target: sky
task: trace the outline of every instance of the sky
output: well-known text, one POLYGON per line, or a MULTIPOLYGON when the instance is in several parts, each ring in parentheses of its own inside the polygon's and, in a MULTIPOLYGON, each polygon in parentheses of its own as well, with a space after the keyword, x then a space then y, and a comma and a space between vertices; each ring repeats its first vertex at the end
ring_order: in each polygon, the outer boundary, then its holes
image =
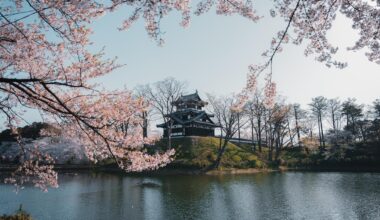
MULTIPOLYGON (((254 6, 257 10, 258 14, 265 17, 255 23, 240 16, 221 16, 212 11, 201 16, 192 16, 190 27, 184 28, 179 25, 181 18, 179 14, 174 12, 170 14, 162 20, 161 28, 164 33, 165 44, 160 46, 148 36, 144 28, 144 21, 140 20, 127 31, 118 31, 123 19, 127 17, 130 12, 128 8, 103 16, 92 24, 93 32, 91 50, 95 52, 104 48, 105 56, 109 58, 117 57, 117 62, 124 65, 106 76, 96 79, 107 89, 120 89, 126 87, 132 89, 138 85, 150 83, 163 80, 167 77, 174 77, 178 80, 188 82, 188 93, 198 90, 203 98, 209 93, 217 95, 227 95, 231 93, 238 93, 245 85, 249 64, 262 64, 265 60, 261 55, 269 46, 272 38, 279 30, 283 30, 286 25, 280 18, 273 18, 269 15, 270 1, 258 0, 254 6)), ((368 61, 363 51, 354 52, 346 51, 345 47, 352 46, 357 36, 356 31, 352 30, 350 21, 341 15, 337 17, 332 30, 328 34, 328 39, 336 46, 340 48, 336 58, 349 63, 346 69, 329 68, 315 60, 313 56, 305 57, 304 52, 305 45, 297 46, 290 44, 285 46, 283 52, 276 55, 273 65, 273 79, 277 84, 278 93, 286 98, 289 103, 299 103, 306 109, 312 98, 321 95, 330 98, 338 97, 342 100, 351 97, 358 99, 358 103, 371 104, 376 98, 380 98, 380 65, 368 61)), ((37 111, 26 111, 25 118, 30 122, 40 120, 37 111)))
MULTIPOLYGON (((156 82, 170 76, 174 77, 179 80, 188 82, 188 92, 199 91, 204 97, 206 93, 221 95, 237 93, 244 87, 249 64, 261 64, 265 60, 261 55, 269 46, 272 38, 278 30, 283 30, 286 25, 280 18, 273 18, 268 14, 271 4, 267 1, 256 1, 257 13, 265 17, 256 23, 239 16, 225 16, 217 15, 213 11, 201 16, 193 16, 190 27, 182 28, 179 24, 181 20, 178 14, 172 13, 161 21, 165 42, 164 46, 160 46, 146 34, 142 20, 134 24, 131 29, 122 32, 116 29, 121 26, 121 22, 128 14, 128 10, 121 10, 113 14, 106 15, 93 24, 94 34, 91 39, 94 43, 92 47, 95 51, 104 47, 106 55, 111 58, 118 57, 118 62, 125 65, 106 77, 99 79, 106 88, 122 88, 126 86, 132 89, 137 85, 156 82)), ((346 51, 347 46, 352 46, 358 34, 352 28, 349 20, 341 15, 336 18, 333 29, 327 35, 332 44, 340 48, 336 57, 340 60, 348 63, 348 67, 344 69, 329 68, 315 60, 313 56, 305 57, 304 52, 305 45, 297 46, 290 44, 285 46, 283 52, 276 55, 273 66, 274 72, 273 79, 277 83, 279 94, 286 97, 288 102, 297 102, 306 107, 312 98, 321 95, 331 98, 338 97, 343 100, 349 97, 354 97, 361 103, 369 104, 380 97, 380 65, 368 61, 364 55, 364 51, 346 51)))

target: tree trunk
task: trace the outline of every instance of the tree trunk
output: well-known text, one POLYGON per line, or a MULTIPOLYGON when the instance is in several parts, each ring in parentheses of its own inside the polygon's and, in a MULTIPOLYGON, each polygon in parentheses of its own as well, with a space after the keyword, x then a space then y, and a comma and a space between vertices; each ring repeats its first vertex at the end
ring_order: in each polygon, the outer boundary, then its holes
POLYGON ((229 139, 230 138, 225 137, 224 140, 223 146, 222 144, 221 147, 218 152, 218 155, 213 167, 216 169, 218 169, 220 165, 221 160, 227 146, 229 139))
POLYGON ((279 139, 280 139, 279 131, 276 131, 277 135, 276 133, 277 138, 276 136, 275 140, 275 161, 277 161, 279 156, 279 143, 280 145, 279 141, 280 143, 279 139))
POLYGON ((296 128, 298 143, 298 147, 301 148, 302 148, 301 143, 300 135, 300 131, 298 121, 298 113, 296 109, 296 107, 294 107, 295 117, 296 128))
POLYGON ((259 151, 261 154, 262 150, 262 144, 261 139, 262 139, 261 135, 262 131, 261 124, 261 117, 259 117, 258 120, 258 135, 257 139, 259 151))
POLYGON ((273 149, 274 139, 274 135, 272 131, 272 127, 270 123, 269 128, 270 132, 268 132, 270 136, 268 140, 270 141, 268 142, 267 143, 267 144, 269 148, 268 156, 268 160, 271 161, 273 160, 273 149))
POLYGON ((356 121, 352 115, 351 117, 352 131, 355 138, 356 140, 357 136, 356 133, 357 135, 356 128, 356 122, 354 121, 356 121))
POLYGON ((223 131, 221 128, 221 133, 219 139, 219 151, 222 147, 222 143, 223 135, 223 131))
POLYGON ((359 127, 363 142, 367 142, 367 140, 365 132, 363 128, 363 126, 360 122, 359 127))
POLYGON ((320 118, 321 130, 322 144, 324 150, 325 147, 324 133, 323 130, 322 117, 320 114, 320 118))
POLYGON ((240 114, 238 111, 237 115, 238 129, 238 144, 239 148, 241 144, 240 142, 242 141, 240 141, 241 137, 240 128, 240 114))
POLYGON ((267 146, 269 146, 269 142, 268 139, 269 141, 268 136, 268 132, 269 134, 268 129, 267 120, 265 120, 264 123, 265 139, 265 143, 266 141, 267 146))
POLYGON ((268 147, 269 147, 268 156, 268 161, 272 161, 272 156, 273 148, 270 144, 268 147))
POLYGON ((333 109, 331 113, 332 115, 332 117, 333 127, 334 132, 335 134, 337 129, 336 128, 335 115, 333 109))
POLYGON ((317 118, 318 128, 319 142, 319 146, 321 149, 322 145, 322 139, 321 134, 320 119, 318 114, 317 118))
POLYGON ((291 144, 291 147, 294 147, 294 144, 293 137, 291 132, 289 119, 287 119, 287 126, 290 140, 291 144))
POLYGON ((334 141, 335 143, 333 144, 338 145, 338 137, 337 126, 335 114, 333 110, 332 111, 331 113, 332 117, 333 126, 334 136, 334 141))
POLYGON ((147 113, 145 112, 143 112, 143 137, 146 138, 148 137, 148 124, 147 113))
POLYGON ((254 121, 252 120, 250 120, 251 124, 251 136, 253 148, 253 152, 256 152, 256 145, 254 139, 254 121))

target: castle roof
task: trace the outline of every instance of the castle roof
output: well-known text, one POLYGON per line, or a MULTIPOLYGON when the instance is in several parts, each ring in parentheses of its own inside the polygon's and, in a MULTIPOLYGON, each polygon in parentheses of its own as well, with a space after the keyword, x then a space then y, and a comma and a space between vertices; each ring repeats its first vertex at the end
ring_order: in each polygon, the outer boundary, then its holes
MULTIPOLYGON (((169 115, 168 116, 175 122, 179 124, 185 125, 190 124, 201 124, 210 126, 215 127, 220 127, 214 123, 214 122, 209 118, 214 116, 212 114, 208 114, 204 111, 196 111, 197 114, 194 116, 185 120, 181 118, 182 114, 183 113, 177 112, 175 112, 169 115), (201 119, 208 119, 205 121, 201 121, 201 119)), ((166 127, 166 124, 164 123, 162 124, 157 125, 157 127, 166 127)))
POLYGON ((198 94, 198 91, 194 92, 196 93, 186 95, 182 95, 175 101, 171 104, 176 105, 182 103, 199 103, 203 105, 207 105, 208 103, 203 101, 198 94))
POLYGON ((195 93, 186 95, 181 95, 177 101, 181 101, 185 102, 190 101, 202 101, 199 95, 198 96, 198 92, 195 93))

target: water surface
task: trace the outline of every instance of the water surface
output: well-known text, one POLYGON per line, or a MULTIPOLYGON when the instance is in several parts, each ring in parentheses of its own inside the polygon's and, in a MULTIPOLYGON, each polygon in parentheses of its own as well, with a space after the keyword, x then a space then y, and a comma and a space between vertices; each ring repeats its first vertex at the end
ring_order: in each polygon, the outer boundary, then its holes
POLYGON ((35 220, 66 219, 72 220, 121 219, 219 219, 319 219, 380 219, 380 174, 372 173, 324 173, 302 172, 287 172, 285 173, 272 173, 245 175, 206 176, 178 175, 145 177, 141 176, 129 176, 118 174, 92 173, 64 174, 59 176, 60 185, 59 189, 52 189, 47 193, 43 193, 37 189, 28 186, 18 194, 14 194, 12 186, 0 184, 0 214, 12 213, 22 204, 24 209, 30 213, 35 220))

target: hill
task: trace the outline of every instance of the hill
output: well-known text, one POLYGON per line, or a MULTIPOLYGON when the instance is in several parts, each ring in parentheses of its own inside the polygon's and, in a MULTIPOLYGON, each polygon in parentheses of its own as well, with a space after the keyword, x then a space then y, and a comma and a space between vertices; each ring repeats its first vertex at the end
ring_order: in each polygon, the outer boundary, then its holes
MULTIPOLYGON (((23 139, 24 145, 22 146, 26 149, 31 149, 37 146, 39 150, 43 153, 47 153, 54 158, 57 165, 80 165, 89 164, 90 162, 85 154, 83 147, 79 144, 71 140, 59 137, 42 137, 35 139, 23 139)), ((2 141, 0 144, 0 164, 15 164, 19 162, 20 156, 20 148, 17 142, 13 141, 2 141)))
MULTIPOLYGON (((42 129, 48 129, 52 130, 52 129, 59 133, 54 127, 47 123, 39 122, 34 122, 33 124, 27 125, 23 127, 18 127, 17 129, 17 133, 23 138, 37 140, 35 139, 41 138, 41 134, 40 133, 42 129)), ((6 129, 0 132, 0 143, 3 142, 15 142, 17 139, 17 134, 13 133, 10 129, 6 129)))
MULTIPOLYGON (((213 165, 213 164, 216 159, 220 141, 219 138, 213 137, 192 137, 188 137, 172 138, 172 146, 176 151, 176 156, 174 161, 168 165, 168 168, 177 168, 200 169, 205 169, 213 165)), ((221 160, 221 169, 228 168, 265 168, 266 164, 258 155, 252 152, 246 147, 240 147, 232 143, 228 143, 226 151, 221 160)), ((166 149, 167 145, 167 139, 163 139, 157 142, 155 146, 161 149, 166 149)))
MULTIPOLYGON (((325 170, 348 171, 380 171, 380 147, 376 144, 365 144, 367 145, 358 144, 354 146, 328 147, 323 152, 318 149, 301 148, 286 148, 281 151, 278 161, 268 161, 268 149, 264 147, 262 153, 252 151, 251 146, 244 144, 238 146, 233 143, 228 143, 227 149, 221 160, 220 170, 237 169, 247 169, 252 168, 281 170, 285 169, 298 170, 325 170)), ((211 137, 182 137, 172 139, 172 146, 176 151, 176 157, 174 161, 166 167, 170 168, 179 168, 199 170, 207 169, 212 166, 217 157, 219 145, 219 138, 211 137)), ((155 144, 161 149, 165 149, 168 141, 164 139, 155 144)))

